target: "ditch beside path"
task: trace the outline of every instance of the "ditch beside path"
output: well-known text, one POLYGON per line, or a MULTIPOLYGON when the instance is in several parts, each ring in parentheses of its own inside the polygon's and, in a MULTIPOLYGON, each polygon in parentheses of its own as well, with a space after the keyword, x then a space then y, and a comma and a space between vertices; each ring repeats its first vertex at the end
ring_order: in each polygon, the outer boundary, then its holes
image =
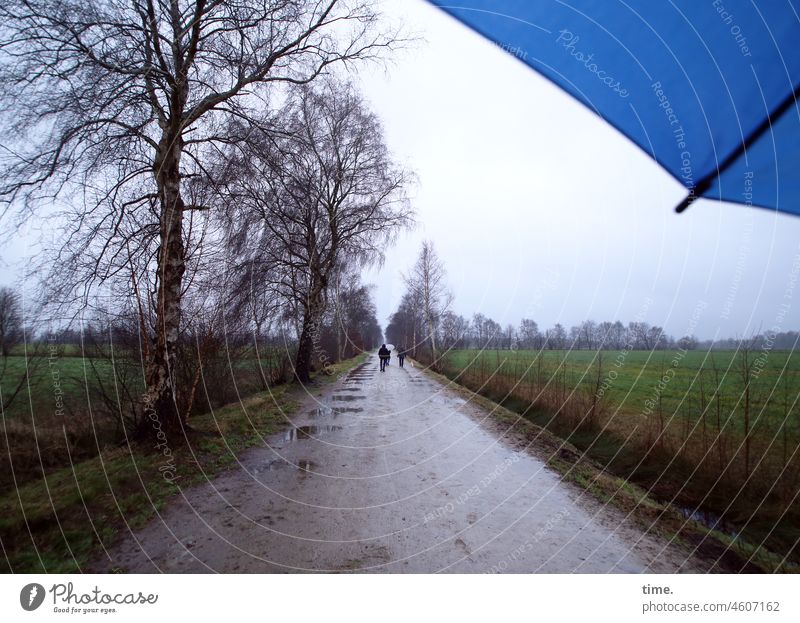
POLYGON ((243 453, 239 467, 202 485, 186 489, 158 513, 158 517, 114 547, 90 569, 101 572, 118 569, 130 572, 495 572, 695 572, 703 568, 699 561, 687 560, 685 551, 643 531, 616 509, 603 506, 578 487, 565 482, 540 459, 499 437, 486 410, 469 402, 406 361, 406 368, 398 368, 396 357, 382 374, 375 356, 317 394, 309 395, 286 432, 269 438, 267 445, 243 453))

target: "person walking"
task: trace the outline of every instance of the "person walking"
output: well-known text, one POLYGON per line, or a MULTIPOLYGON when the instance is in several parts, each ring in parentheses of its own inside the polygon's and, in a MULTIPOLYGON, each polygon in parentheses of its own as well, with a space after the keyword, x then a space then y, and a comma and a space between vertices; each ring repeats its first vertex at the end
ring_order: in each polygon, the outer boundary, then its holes
POLYGON ((384 372, 390 356, 390 352, 384 343, 379 350, 378 353, 380 361, 380 371, 384 372))
POLYGON ((403 368, 404 364, 404 360, 406 355, 406 349, 402 346, 398 351, 398 358, 399 368, 403 368))

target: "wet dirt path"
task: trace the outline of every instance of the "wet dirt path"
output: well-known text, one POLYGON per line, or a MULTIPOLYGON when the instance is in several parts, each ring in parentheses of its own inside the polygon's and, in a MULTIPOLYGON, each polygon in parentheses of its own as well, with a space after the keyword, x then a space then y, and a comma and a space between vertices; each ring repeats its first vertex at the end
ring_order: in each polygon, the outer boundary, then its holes
MULTIPOLYGON (((575 486, 563 482, 541 460, 500 439, 486 423, 491 416, 409 365, 400 370, 395 361, 382 374, 374 357, 325 390, 322 396, 309 397, 286 433, 270 438, 267 446, 249 450, 240 457, 240 467, 205 484, 188 489, 165 508, 155 520, 110 550, 110 556, 93 565, 92 571, 107 571, 116 567, 131 572, 276 572, 313 571, 431 572, 672 572, 686 560, 684 552, 633 526, 617 511, 600 505, 575 486)), ((698 570, 693 561, 680 570, 698 570)))

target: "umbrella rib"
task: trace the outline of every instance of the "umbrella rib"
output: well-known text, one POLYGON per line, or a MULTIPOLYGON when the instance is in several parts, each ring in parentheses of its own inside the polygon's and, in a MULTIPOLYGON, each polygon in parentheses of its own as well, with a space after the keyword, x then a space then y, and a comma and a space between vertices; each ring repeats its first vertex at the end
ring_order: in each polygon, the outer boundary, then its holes
POLYGON ((702 178, 690 188, 689 193, 675 209, 676 213, 681 213, 710 188, 712 182, 726 170, 759 138, 770 128, 774 120, 781 116, 800 96, 800 84, 798 84, 790 94, 741 142, 721 163, 719 167, 702 178))

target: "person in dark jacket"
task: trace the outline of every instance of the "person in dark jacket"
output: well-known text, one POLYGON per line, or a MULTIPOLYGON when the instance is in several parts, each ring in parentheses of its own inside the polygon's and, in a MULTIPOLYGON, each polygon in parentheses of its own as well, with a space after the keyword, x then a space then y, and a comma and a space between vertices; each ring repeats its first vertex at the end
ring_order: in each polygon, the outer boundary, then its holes
POLYGON ((384 343, 379 350, 378 353, 380 361, 380 371, 383 372, 385 371, 385 367, 387 364, 390 357, 390 352, 384 343))
POLYGON ((398 349, 398 359, 399 367, 403 367, 406 354, 407 350, 403 347, 402 347, 398 349))

